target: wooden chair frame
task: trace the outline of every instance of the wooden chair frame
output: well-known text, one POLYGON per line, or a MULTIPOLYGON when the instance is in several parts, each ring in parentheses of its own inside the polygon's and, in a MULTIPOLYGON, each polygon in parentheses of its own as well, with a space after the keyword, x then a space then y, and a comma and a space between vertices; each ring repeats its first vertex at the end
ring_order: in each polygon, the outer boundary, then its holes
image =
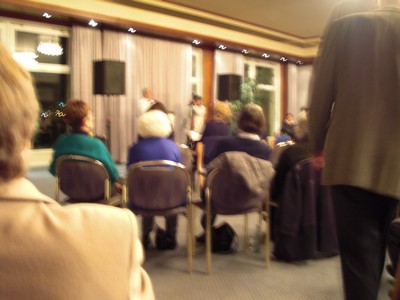
POLYGON ((105 178, 104 183, 104 199, 106 203, 110 200, 111 182, 108 172, 103 163, 95 159, 80 155, 64 155, 59 157, 56 161, 56 167, 55 178, 56 182, 55 193, 56 202, 60 202, 60 178, 59 176, 63 162, 68 161, 86 162, 92 164, 96 165, 104 171, 105 178))
MULTIPOLYGON (((189 273, 193 272, 192 271, 192 255, 193 257, 192 250, 193 252, 192 243, 192 212, 192 186, 191 177, 184 165, 172 161, 164 160, 155 160, 151 161, 145 161, 136 163, 130 166, 127 173, 126 179, 123 185, 122 196, 124 207, 127 207, 129 199, 128 198, 129 193, 128 188, 128 184, 129 180, 134 180, 134 176, 133 178, 132 175, 136 170, 145 167, 171 167, 175 170, 177 170, 180 172, 184 172, 187 181, 186 188, 186 194, 187 204, 185 205, 186 209, 184 215, 188 216, 187 217, 187 246, 188 268, 189 273)), ((153 216, 162 215, 160 214, 156 214, 153 216)), ((137 213, 140 214, 140 212, 137 213)))

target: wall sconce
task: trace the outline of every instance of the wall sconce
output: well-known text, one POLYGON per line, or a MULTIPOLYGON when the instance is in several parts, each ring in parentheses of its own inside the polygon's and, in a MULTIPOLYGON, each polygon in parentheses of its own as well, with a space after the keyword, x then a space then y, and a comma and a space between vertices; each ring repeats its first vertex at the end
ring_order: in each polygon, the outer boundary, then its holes
POLYGON ((96 22, 92 19, 91 19, 88 24, 93 27, 95 27, 99 24, 96 22))

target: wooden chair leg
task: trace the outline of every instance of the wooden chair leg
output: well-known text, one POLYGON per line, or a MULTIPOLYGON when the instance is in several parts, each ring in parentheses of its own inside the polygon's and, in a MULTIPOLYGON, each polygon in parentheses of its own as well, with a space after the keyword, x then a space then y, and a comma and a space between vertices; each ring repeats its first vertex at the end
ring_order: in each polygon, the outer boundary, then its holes
POLYGON ((207 270, 208 274, 211 274, 211 251, 212 245, 211 234, 212 236, 211 229, 211 217, 210 212, 211 211, 207 210, 206 215, 206 252, 207 270))
POLYGON ((244 247, 243 251, 247 252, 247 251, 249 247, 249 241, 248 224, 248 214, 245 214, 245 219, 244 236, 244 247))
POLYGON ((268 210, 265 214, 265 239, 264 243, 265 243, 264 247, 265 253, 265 263, 267 268, 269 268, 270 262, 270 222, 268 210))
POLYGON ((192 228, 192 207, 191 209, 192 204, 189 204, 187 207, 187 248, 188 254, 187 252, 188 258, 188 269, 189 273, 192 273, 193 255, 193 242, 192 233, 193 235, 192 228))

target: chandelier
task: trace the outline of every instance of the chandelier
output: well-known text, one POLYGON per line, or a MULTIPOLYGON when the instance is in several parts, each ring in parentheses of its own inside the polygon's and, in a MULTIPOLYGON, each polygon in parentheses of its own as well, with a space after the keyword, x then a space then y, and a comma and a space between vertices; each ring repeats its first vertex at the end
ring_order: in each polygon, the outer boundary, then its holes
POLYGON ((37 51, 45 55, 52 56, 59 56, 63 54, 63 49, 59 42, 59 38, 54 36, 40 36, 40 40, 39 44, 37 48, 37 51))
POLYGON ((33 66, 38 64, 38 61, 35 59, 39 57, 38 56, 36 53, 29 51, 26 51, 22 52, 14 52, 13 54, 13 58, 21 64, 27 67, 33 66))

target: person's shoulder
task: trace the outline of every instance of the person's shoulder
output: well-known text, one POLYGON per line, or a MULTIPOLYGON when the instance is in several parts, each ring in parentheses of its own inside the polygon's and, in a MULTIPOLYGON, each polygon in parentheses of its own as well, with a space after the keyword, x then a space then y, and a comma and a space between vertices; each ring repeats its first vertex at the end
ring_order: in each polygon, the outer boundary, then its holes
POLYGON ((127 209, 123 209, 107 205, 100 204, 84 203, 68 205, 56 208, 57 213, 61 219, 68 223, 71 222, 80 223, 84 226, 90 226, 91 224, 95 226, 100 223, 104 225, 113 227, 114 228, 120 228, 126 226, 130 226, 135 218, 132 212, 127 209))

